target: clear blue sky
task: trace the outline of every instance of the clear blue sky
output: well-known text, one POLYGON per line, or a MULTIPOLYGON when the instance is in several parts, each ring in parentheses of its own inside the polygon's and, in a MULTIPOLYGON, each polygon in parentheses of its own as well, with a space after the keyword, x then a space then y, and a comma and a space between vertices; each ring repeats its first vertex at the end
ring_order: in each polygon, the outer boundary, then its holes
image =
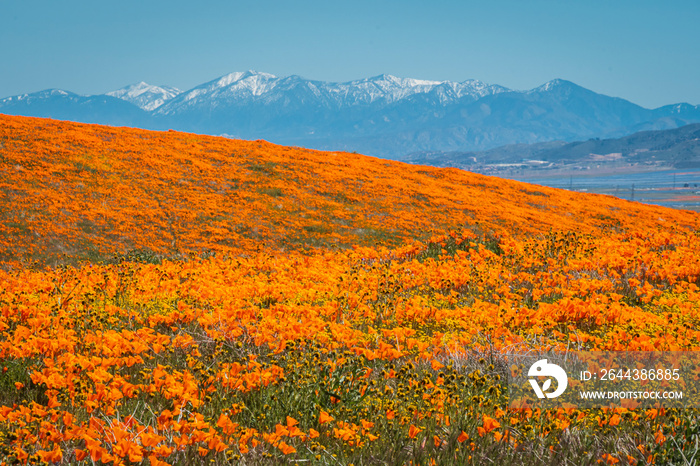
POLYGON ((621 97, 649 108, 677 102, 700 103, 700 0, 529 0, 431 1, 334 0, 166 1, 0 0, 0 97, 56 87, 83 94, 103 93, 142 80, 152 84, 168 84, 185 90, 229 72, 251 69, 284 76, 293 74, 324 81, 347 81, 383 73, 423 79, 461 81, 471 78, 516 89, 529 89, 555 78, 563 78, 603 94, 621 97))

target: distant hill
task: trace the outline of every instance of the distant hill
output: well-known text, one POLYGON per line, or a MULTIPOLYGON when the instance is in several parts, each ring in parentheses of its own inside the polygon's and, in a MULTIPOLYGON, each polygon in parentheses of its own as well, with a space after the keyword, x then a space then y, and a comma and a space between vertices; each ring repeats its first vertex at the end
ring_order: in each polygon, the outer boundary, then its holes
POLYGON ((558 169, 566 167, 600 165, 635 167, 700 168, 700 124, 692 124, 673 129, 653 131, 644 131, 616 139, 593 139, 569 143, 558 141, 545 143, 510 145, 479 152, 443 152, 437 151, 412 153, 402 159, 407 162, 442 167, 451 167, 464 168, 474 171, 497 172, 499 168, 508 169, 515 165, 533 169, 558 169))
POLYGON ((0 99, 0 113, 58 118, 75 121, 163 130, 168 129, 248 139, 264 139, 275 143, 327 150, 343 150, 396 159, 415 152, 482 151, 505 145, 624 136, 642 130, 671 129, 700 121, 700 106, 687 104, 675 104, 653 109, 646 109, 625 100, 596 93, 565 80, 556 79, 532 90, 518 91, 473 80, 458 82, 421 80, 384 75, 343 83, 332 83, 305 79, 298 76, 279 77, 266 73, 249 71, 231 73, 185 91, 165 86, 153 86, 142 82, 99 96, 79 96, 66 91, 52 90, 0 99))
POLYGON ((58 119, 90 123, 96 123, 117 126, 147 127, 152 123, 150 114, 137 106, 122 99, 107 95, 84 96, 57 89, 50 89, 45 91, 6 98, 0 101, 0 113, 58 119))
POLYGON ((645 131, 617 139, 595 139, 567 144, 558 148, 544 150, 536 155, 546 161, 596 161, 603 160, 607 157, 613 159, 620 157, 629 163, 660 163, 677 168, 700 168, 700 124, 692 124, 675 129, 656 131, 645 131))

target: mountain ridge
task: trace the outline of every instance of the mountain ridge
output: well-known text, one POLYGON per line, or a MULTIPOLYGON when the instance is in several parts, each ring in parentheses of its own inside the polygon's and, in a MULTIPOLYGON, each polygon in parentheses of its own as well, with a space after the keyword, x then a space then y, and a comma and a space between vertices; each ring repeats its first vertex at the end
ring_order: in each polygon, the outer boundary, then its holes
POLYGON ((587 170, 594 166, 598 169, 606 167, 620 172, 653 169, 700 169, 700 122, 672 129, 640 131, 620 138, 601 139, 597 138, 575 142, 554 141, 544 143, 509 145, 483 151, 462 152, 456 151, 449 152, 429 151, 413 153, 406 156, 401 160, 415 164, 422 164, 440 167, 455 167, 486 174, 501 175, 517 170, 526 170, 531 173, 559 170, 587 170))
POLYGON ((124 125, 157 130, 170 129, 247 139, 265 139, 276 143, 325 150, 350 150, 393 159, 421 151, 480 151, 510 144, 625 136, 641 130, 669 129, 700 121, 700 106, 680 103, 647 109, 621 98, 605 96, 563 79, 555 79, 528 91, 518 91, 472 79, 459 82, 401 78, 387 74, 341 83, 310 80, 297 76, 278 77, 271 74, 249 70, 224 75, 185 91, 165 86, 153 86, 142 82, 97 96, 83 96, 56 89, 0 99, 0 112, 17 115, 58 118, 81 122, 124 125), (123 105, 110 99, 120 100, 130 105, 123 105))
POLYGON ((106 95, 118 98, 134 104, 144 110, 149 111, 154 110, 169 100, 179 95, 182 91, 176 88, 168 86, 154 86, 143 81, 129 85, 117 90, 106 93, 106 95))

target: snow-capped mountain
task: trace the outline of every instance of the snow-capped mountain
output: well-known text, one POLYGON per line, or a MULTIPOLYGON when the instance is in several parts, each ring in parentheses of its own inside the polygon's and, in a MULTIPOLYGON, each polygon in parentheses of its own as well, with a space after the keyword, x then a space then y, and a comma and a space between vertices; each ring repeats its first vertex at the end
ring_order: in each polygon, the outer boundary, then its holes
POLYGON ((345 107, 368 105, 376 103, 390 104, 416 94, 434 95, 439 103, 445 104, 466 97, 475 100, 484 96, 508 91, 505 87, 489 85, 473 79, 459 83, 448 81, 432 81, 397 77, 386 74, 364 79, 342 83, 335 83, 307 80, 297 76, 279 77, 269 74, 249 70, 245 72, 237 72, 228 74, 182 93, 156 112, 161 115, 176 114, 198 106, 209 108, 220 107, 226 104, 248 102, 254 99, 261 103, 269 104, 280 103, 287 106, 294 100, 317 104, 324 107, 338 109, 345 107))
POLYGON ((176 114, 198 106, 204 106, 217 107, 223 104, 244 101, 253 100, 268 92, 275 87, 278 78, 268 73, 258 73, 249 71, 231 73, 181 93, 169 102, 167 108, 161 108, 156 113, 160 115, 176 114))
POLYGON ((476 151, 509 144, 624 136, 642 130, 675 128, 700 121, 700 105, 674 104, 654 109, 646 109, 625 100, 599 94, 568 81, 556 79, 531 90, 518 91, 473 80, 459 82, 425 80, 382 75, 341 83, 310 80, 297 76, 278 77, 268 73, 247 71, 228 74, 183 92, 175 88, 138 83, 104 95, 83 96, 56 89, 0 99, 0 112, 32 116, 44 116, 93 123, 128 125, 150 129, 171 129, 252 139, 266 139, 276 143, 328 150, 345 150, 392 158, 419 151, 476 151))
POLYGON ((182 91, 176 88, 168 86, 158 86, 150 85, 142 81, 136 84, 133 84, 105 94, 107 95, 121 99, 134 104, 144 110, 149 111, 154 110, 162 105, 167 101, 179 95, 182 91))

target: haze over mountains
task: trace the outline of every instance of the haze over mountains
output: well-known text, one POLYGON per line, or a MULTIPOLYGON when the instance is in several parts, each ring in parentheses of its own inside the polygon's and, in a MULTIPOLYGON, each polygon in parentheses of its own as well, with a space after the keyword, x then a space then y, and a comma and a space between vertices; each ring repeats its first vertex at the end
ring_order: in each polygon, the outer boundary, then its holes
POLYGON ((484 151, 422 151, 406 155, 402 160, 414 164, 461 168, 480 173, 502 176, 524 171, 534 174, 539 171, 563 170, 576 171, 594 168, 611 169, 618 171, 631 171, 674 168, 679 169, 700 169, 700 122, 672 129, 652 131, 643 131, 619 138, 604 139, 596 138, 583 141, 570 142, 556 141, 540 143, 507 145, 484 151))
POLYGON ((532 90, 518 91, 473 80, 461 82, 419 80, 385 75, 343 83, 333 83, 303 79, 299 76, 277 77, 267 73, 248 71, 229 74, 186 91, 166 86, 154 86, 141 82, 103 95, 83 96, 55 89, 0 99, 0 113, 163 130, 170 129, 248 139, 264 139, 275 143, 320 149, 353 151, 389 158, 401 158, 408 154, 427 151, 482 151, 509 144, 526 144, 550 141, 573 141, 592 138, 615 138, 646 130, 671 129, 700 121, 700 106, 683 103, 652 109, 646 109, 623 99, 598 94, 565 80, 554 80, 532 90))

